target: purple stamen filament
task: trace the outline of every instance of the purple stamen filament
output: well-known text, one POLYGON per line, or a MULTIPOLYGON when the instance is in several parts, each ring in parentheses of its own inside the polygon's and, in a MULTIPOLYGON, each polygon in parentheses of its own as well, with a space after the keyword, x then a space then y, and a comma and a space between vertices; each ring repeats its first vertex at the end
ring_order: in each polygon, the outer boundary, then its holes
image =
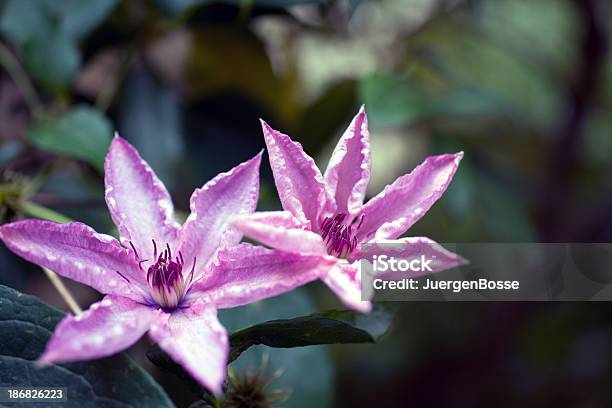
MULTIPOLYGON (((177 255, 173 258, 170 246, 167 244, 165 249, 158 256, 157 245, 153 239, 153 251, 154 255, 153 260, 155 262, 148 267, 146 276, 150 289, 150 294, 153 300, 160 306, 164 308, 171 309, 176 308, 180 303, 193 278, 196 260, 194 259, 192 267, 187 280, 183 277, 184 260, 183 255, 180 250, 177 255)), ((139 260, 139 267, 140 265, 148 260, 139 260)))
POLYGON ((351 225, 346 225, 344 222, 348 215, 342 213, 334 216, 325 218, 325 219, 321 225, 321 236, 326 245, 328 254, 341 258, 345 258, 353 252, 357 245, 357 240, 353 233, 351 225))

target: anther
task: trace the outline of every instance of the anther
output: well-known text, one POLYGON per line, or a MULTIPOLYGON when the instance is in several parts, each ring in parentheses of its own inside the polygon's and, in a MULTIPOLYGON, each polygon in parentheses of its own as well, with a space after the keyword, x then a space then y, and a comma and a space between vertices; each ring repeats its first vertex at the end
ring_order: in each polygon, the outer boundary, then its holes
MULTIPOLYGON (((347 217, 347 214, 342 213, 334 216, 335 217, 326 217, 321 226, 321 235, 326 245, 328 254, 345 259, 357 246, 357 240, 353 233, 351 225, 345 225, 344 222, 347 217)), ((361 222, 363 218, 359 221, 361 222)))

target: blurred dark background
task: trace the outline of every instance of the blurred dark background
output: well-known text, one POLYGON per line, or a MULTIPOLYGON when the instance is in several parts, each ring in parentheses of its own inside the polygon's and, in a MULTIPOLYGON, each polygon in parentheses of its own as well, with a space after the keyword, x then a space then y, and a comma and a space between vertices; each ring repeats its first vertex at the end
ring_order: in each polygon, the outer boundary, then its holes
MULTIPOLYGON (((366 104, 372 137, 373 163, 370 197, 431 154, 463 150, 466 154, 453 183, 439 203, 408 234, 426 235, 440 242, 612 242, 612 58, 609 50, 612 2, 605 0, 358 0, 323 1, 275 0, 0 0, 0 214, 2 223, 29 217, 85 221, 101 232, 116 234, 104 204, 101 164, 114 129, 134 144, 171 190, 180 218, 185 216, 191 191, 212 177, 255 155, 264 145, 258 117, 303 143, 305 150, 324 166, 335 142, 361 104, 366 104)), ((272 387, 294 390, 285 407, 339 406, 568 407, 612 407, 612 307, 606 303, 402 303, 388 334, 375 345, 316 347, 289 350, 253 348, 234 365, 238 372, 257 365, 267 353, 270 368, 285 371, 272 387)), ((316 283, 290 294, 221 315, 230 330, 273 318, 290 317, 341 306, 325 286, 316 283)), ((62 308, 66 307, 40 269, 13 256, 3 246, 0 250, 0 283, 34 295, 62 308)), ((194 402, 188 391, 173 376, 157 372, 143 357, 146 340, 132 351, 135 358, 152 371, 180 407, 194 402)), ((280 208, 266 160, 262 167, 261 209, 280 208)), ((98 294, 66 281, 82 306, 97 299, 98 294)))

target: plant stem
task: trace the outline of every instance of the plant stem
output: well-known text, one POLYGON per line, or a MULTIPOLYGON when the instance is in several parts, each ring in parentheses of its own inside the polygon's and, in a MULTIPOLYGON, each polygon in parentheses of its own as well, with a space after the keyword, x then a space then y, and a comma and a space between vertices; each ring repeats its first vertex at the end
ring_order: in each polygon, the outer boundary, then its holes
POLYGON ((114 78, 110 79, 110 85, 104 88, 97 97, 94 104, 95 107, 103 112, 106 112, 110 106, 119 88, 121 83, 130 70, 134 58, 135 50, 135 46, 131 45, 123 51, 123 55, 121 57, 121 62, 114 78))
POLYGON ((20 203, 19 207, 22 211, 30 216, 60 223, 66 223, 73 221, 68 217, 64 216, 64 215, 57 212, 48 208, 29 201, 24 202, 20 203))
POLYGON ((82 313, 82 310, 72 295, 66 287, 59 276, 54 272, 42 266, 42 269, 45 273, 55 288, 71 310, 75 315, 82 313))
POLYGON ((6 45, 0 42, 0 65, 5 69, 16 85, 20 89, 27 104, 35 117, 39 116, 43 111, 43 106, 36 92, 34 87, 17 59, 6 45))
MULTIPOLYGON (((70 218, 65 216, 50 209, 28 201, 20 202, 20 209, 29 215, 39 218, 62 223, 73 221, 70 218)), ((57 291, 73 313, 76 315, 80 314, 82 310, 71 293, 65 285, 60 277, 54 272, 47 268, 42 267, 42 269, 57 291)))

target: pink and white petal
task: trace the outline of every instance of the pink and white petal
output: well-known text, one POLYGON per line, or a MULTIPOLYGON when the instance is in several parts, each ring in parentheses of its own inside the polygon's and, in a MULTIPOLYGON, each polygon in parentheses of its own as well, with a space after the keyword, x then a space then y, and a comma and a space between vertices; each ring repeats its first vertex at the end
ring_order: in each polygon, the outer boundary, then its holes
POLYGON ((264 222, 272 226, 291 228, 303 229, 308 226, 305 225, 289 211, 259 211, 251 214, 243 215, 235 217, 235 219, 245 219, 257 222, 264 222))
POLYGON ((341 138, 333 152, 325 173, 324 178, 327 189, 335 199, 338 213, 345 213, 354 215, 360 211, 362 206, 370 176, 371 158, 368 124, 366 113, 363 105, 341 138))
POLYGON ((143 334, 147 332, 152 324, 163 319, 163 312, 122 297, 109 295, 99 302, 93 304, 89 309, 78 315, 68 315, 59 323, 47 345, 45 351, 39 360, 42 364, 58 363, 72 361, 90 360, 109 356, 128 348, 141 338, 143 334))
POLYGON ((218 175, 207 183, 200 189, 195 190, 191 198, 190 205, 191 213, 187 219, 180 233, 180 240, 179 249, 184 257, 186 262, 190 267, 194 257, 196 260, 196 271, 195 278, 199 277, 208 263, 212 261, 219 250, 236 244, 242 239, 242 233, 230 225, 231 218, 238 215, 252 213, 256 208, 259 191, 259 170, 262 152, 253 158, 235 167, 229 171, 218 175))
POLYGON ((194 303, 188 308, 175 310, 170 316, 168 320, 162 324, 151 328, 150 335, 171 358, 188 371, 195 380, 217 395, 221 395, 223 382, 225 378, 229 347, 227 332, 217 319, 217 310, 203 303, 194 303))
POLYGON ((362 300, 362 293, 360 272, 357 264, 339 264, 328 270, 325 274, 321 276, 321 280, 335 293, 346 306, 356 311, 363 313, 370 313, 372 306, 371 302, 362 300))
POLYGON ((318 231, 321 213, 329 211, 330 215, 334 211, 333 200, 326 191, 323 178, 313 159, 304 152, 300 143, 295 142, 288 136, 271 128, 267 123, 262 120, 262 126, 265 139, 277 189, 283 208, 290 212, 304 224, 310 222, 312 231, 318 231))
POLYGON ((141 258, 151 258, 153 249, 152 240, 155 240, 158 246, 163 247, 167 244, 173 245, 179 226, 174 219, 174 209, 171 198, 164 185, 149 166, 140 156, 134 147, 117 135, 112 142, 105 160, 105 199, 113 220, 117 226, 121 237, 121 242, 126 245, 128 241, 132 242, 138 251, 141 258))
POLYGON ((463 152, 455 154, 448 154, 429 157, 410 173, 399 178, 363 206, 363 220, 357 232, 357 237, 360 242, 368 241, 373 237, 378 240, 397 238, 421 218, 442 195, 450 183, 456 171, 463 156, 463 152))
POLYGON ((426 237, 407 237, 402 239, 367 243, 362 246, 359 254, 360 258, 372 262, 374 256, 379 256, 384 255, 398 259, 415 260, 421 259, 421 257, 431 261, 428 265, 431 271, 401 272, 384 273, 379 275, 387 279, 400 279, 408 277, 416 277, 431 274, 453 268, 468 263, 466 259, 446 249, 436 242, 426 237))
POLYGON ((112 237, 97 233, 87 225, 77 222, 62 224, 40 220, 26 220, 0 226, 0 237, 9 249, 18 255, 31 262, 50 269, 62 276, 92 287, 102 293, 123 296, 139 301, 143 300, 143 290, 146 286, 145 274, 140 270, 133 256, 112 237))
POLYGON ((330 268, 336 263, 335 259, 327 256, 303 254, 274 250, 248 244, 242 244, 233 248, 220 252, 218 261, 213 264, 208 275, 193 285, 189 294, 189 298, 199 298, 205 302, 215 304, 217 308, 231 308, 278 295, 317 279, 323 271, 330 268))
POLYGON ((322 255, 326 254, 325 246, 320 235, 304 229, 299 226, 296 227, 293 221, 297 221, 295 217, 279 219, 278 215, 275 211, 269 218, 265 212, 233 218, 232 224, 246 236, 263 244, 276 249, 301 253, 318 254, 322 255))

